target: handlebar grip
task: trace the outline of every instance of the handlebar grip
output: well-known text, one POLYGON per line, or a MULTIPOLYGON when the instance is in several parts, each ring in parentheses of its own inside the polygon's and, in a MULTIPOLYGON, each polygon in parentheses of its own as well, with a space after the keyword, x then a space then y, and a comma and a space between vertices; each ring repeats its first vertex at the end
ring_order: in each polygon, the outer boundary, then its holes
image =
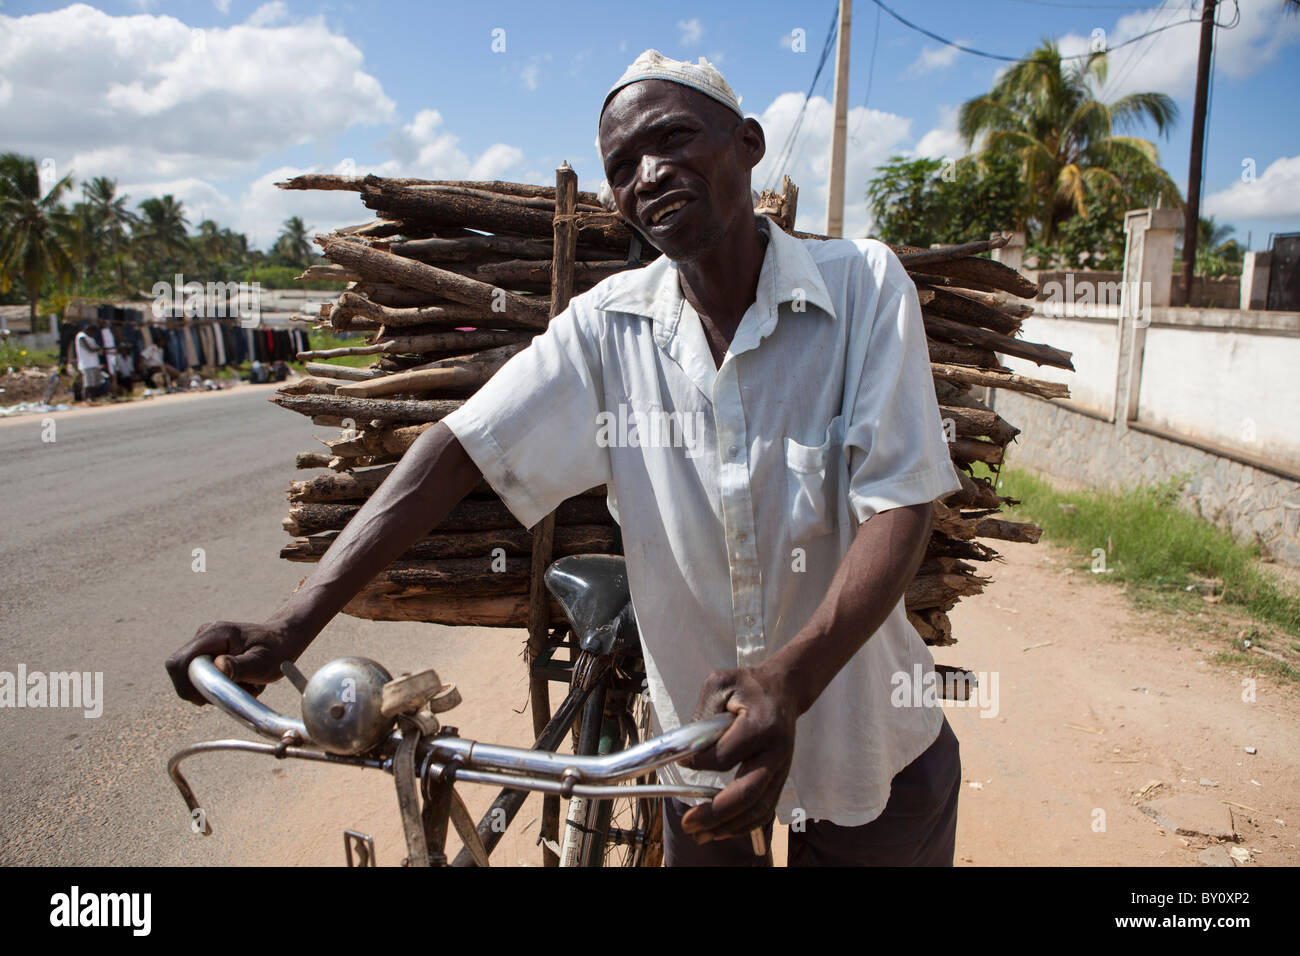
POLYGON ((189 680, 202 696, 219 709, 240 721, 258 734, 279 741, 287 732, 296 735, 301 741, 311 743, 310 738, 301 720, 291 719, 264 705, 220 671, 208 655, 200 655, 191 660, 188 669, 189 680))

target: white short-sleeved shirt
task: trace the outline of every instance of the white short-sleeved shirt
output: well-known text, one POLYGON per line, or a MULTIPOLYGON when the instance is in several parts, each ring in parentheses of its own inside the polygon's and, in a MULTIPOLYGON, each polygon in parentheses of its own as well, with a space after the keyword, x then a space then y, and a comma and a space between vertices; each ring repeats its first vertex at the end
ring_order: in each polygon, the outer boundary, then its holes
MULTIPOLYGON (((876 240, 799 240, 757 219, 770 236, 754 302, 745 313, 720 369, 716 368, 698 315, 682 295, 676 266, 666 258, 607 279, 579 297, 445 422, 522 525, 531 527, 566 498, 603 483, 622 532, 632 599, 643 642, 657 732, 691 720, 704 681, 713 670, 757 665, 795 638, 820 603, 861 522, 883 510, 932 501, 960 489, 943 435, 916 289, 891 249, 876 240)), ((938 708, 891 706, 892 675, 929 671, 934 663, 900 603, 798 722, 794 759, 777 813, 783 823, 796 813, 853 827, 875 820, 888 800, 891 778, 932 744, 943 721, 938 708)), ((672 767, 660 773, 669 780, 722 786, 731 776, 672 767)))
POLYGON ((86 331, 80 331, 75 338, 75 344, 78 368, 82 371, 100 368, 99 346, 86 331))

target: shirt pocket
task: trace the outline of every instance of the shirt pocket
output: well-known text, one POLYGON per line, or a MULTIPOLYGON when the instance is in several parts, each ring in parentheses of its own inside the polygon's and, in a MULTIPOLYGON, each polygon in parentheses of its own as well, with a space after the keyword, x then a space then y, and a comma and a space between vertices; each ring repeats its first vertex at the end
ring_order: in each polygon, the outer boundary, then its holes
POLYGON ((815 446, 805 445, 787 436, 784 441, 787 479, 787 518, 789 522, 791 541, 798 542, 835 532, 839 508, 841 460, 843 453, 843 414, 832 419, 823 434, 823 441, 815 446))

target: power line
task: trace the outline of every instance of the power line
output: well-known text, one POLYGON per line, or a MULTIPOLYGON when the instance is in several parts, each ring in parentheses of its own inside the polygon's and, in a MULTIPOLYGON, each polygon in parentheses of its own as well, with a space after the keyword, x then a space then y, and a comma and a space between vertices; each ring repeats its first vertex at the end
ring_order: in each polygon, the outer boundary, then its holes
MULTIPOLYGON (((1002 62, 1015 63, 1033 62, 1024 58, 1007 56, 980 50, 951 41, 906 19, 888 6, 881 0, 872 0, 877 6, 896 20, 909 28, 942 44, 973 55, 1002 62)), ((1160 28, 1139 35, 1109 47, 1107 53, 1139 41, 1155 33, 1196 21, 1189 19, 1178 23, 1172 23, 1160 28)), ((1061 60, 1084 59, 1097 54, 1090 52, 1069 56, 1061 56, 1061 60)))
POLYGON ((1050 0, 1011 0, 1011 2, 1019 2, 1034 5, 1064 9, 1122 10, 1134 12, 1133 4, 1099 4, 1050 2, 1050 0))
POLYGON ((771 188, 786 170, 795 139, 801 129, 808 104, 827 61, 837 32, 838 16, 838 3, 836 4, 815 74, 786 141, 773 168, 774 170, 767 183, 767 188, 771 188))

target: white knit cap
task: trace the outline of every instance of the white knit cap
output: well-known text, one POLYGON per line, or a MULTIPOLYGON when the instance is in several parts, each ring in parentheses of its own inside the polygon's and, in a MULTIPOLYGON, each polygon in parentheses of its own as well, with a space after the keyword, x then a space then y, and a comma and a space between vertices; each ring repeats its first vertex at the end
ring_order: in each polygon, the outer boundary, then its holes
POLYGON ((638 56, 607 94, 605 102, 618 90, 633 83, 645 80, 657 79, 675 83, 694 89, 722 104, 743 118, 740 100, 718 70, 702 56, 696 64, 667 58, 657 50, 649 49, 638 56))

